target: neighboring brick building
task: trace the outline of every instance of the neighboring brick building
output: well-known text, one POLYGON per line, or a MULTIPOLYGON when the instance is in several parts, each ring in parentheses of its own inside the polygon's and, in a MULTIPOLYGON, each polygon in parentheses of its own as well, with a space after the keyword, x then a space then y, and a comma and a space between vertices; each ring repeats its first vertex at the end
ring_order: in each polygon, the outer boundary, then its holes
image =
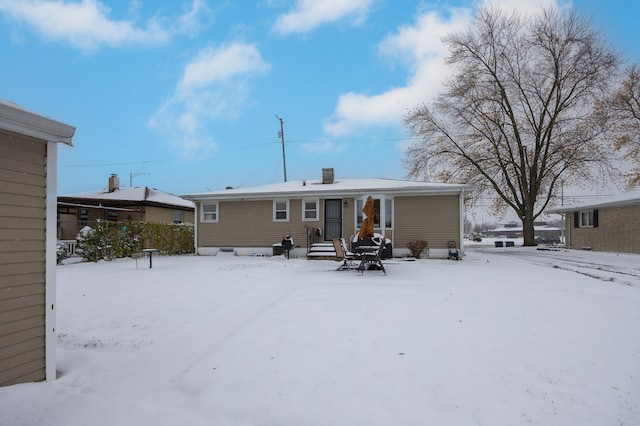
POLYGON ((597 201, 553 209, 550 213, 564 214, 565 220, 565 231, 566 247, 573 249, 588 249, 598 251, 640 253, 640 192, 634 192, 605 198, 597 201))
POLYGON ((136 187, 120 188, 118 178, 115 174, 109 177, 108 189, 82 193, 58 196, 58 238, 62 240, 74 240, 81 228, 95 224, 97 220, 126 221, 138 221, 168 223, 194 223, 194 203, 177 196, 147 187, 136 187))

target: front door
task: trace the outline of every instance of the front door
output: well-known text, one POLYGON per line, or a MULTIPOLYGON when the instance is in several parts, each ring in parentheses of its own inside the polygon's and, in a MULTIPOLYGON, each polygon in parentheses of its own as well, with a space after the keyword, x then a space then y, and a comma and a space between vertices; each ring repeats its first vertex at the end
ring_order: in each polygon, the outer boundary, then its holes
POLYGON ((330 240, 334 238, 342 238, 342 199, 325 199, 324 232, 324 240, 330 240))

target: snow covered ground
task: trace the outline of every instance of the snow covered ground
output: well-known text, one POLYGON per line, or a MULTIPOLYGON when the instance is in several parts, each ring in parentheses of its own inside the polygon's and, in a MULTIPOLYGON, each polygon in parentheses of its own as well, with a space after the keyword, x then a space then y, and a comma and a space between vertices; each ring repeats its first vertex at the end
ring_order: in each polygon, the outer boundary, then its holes
POLYGON ((387 276, 378 271, 336 271, 337 262, 221 255, 217 257, 155 257, 152 270, 147 262, 124 259, 111 262, 69 264, 58 267, 58 379, 52 382, 24 384, 0 388, 0 425, 479 425, 640 425, 640 256, 568 251, 544 251, 517 247, 497 249, 485 244, 468 250, 464 260, 387 260, 387 276))

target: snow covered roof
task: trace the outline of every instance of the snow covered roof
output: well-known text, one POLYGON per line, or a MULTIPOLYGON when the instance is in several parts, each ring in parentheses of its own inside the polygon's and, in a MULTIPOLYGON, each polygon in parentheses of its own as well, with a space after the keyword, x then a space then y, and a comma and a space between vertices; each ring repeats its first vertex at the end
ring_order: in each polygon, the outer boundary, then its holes
POLYGON ((102 190, 71 194, 58 197, 59 200, 79 199, 88 200, 93 200, 103 202, 115 201, 122 202, 142 202, 160 204, 170 206, 174 206, 194 209, 193 202, 182 198, 153 188, 145 187, 133 187, 131 188, 121 188, 111 192, 107 190, 102 190))
POLYGON ((435 183, 401 180, 378 178, 367 178, 363 179, 337 179, 332 183, 323 184, 321 180, 312 180, 285 182, 248 188, 229 189, 210 192, 182 195, 188 199, 198 200, 245 199, 259 199, 279 197, 296 197, 336 195, 343 196, 352 196, 367 195, 379 193, 388 193, 408 195, 427 194, 456 194, 473 191, 475 187, 470 185, 435 183))
POLYGON ((574 204, 573 205, 554 208, 549 210, 549 213, 562 213, 597 208, 616 207, 636 204, 640 204, 640 191, 636 191, 610 196, 602 197, 592 201, 574 204))

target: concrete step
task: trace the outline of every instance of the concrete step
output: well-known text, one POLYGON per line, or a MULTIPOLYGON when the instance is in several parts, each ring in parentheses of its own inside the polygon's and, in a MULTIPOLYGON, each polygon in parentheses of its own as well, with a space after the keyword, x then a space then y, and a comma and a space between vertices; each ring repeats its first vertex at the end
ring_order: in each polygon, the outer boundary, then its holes
POLYGON ((328 243, 315 243, 311 245, 309 253, 307 255, 307 259, 312 260, 340 260, 337 256, 334 248, 333 243, 328 243))

